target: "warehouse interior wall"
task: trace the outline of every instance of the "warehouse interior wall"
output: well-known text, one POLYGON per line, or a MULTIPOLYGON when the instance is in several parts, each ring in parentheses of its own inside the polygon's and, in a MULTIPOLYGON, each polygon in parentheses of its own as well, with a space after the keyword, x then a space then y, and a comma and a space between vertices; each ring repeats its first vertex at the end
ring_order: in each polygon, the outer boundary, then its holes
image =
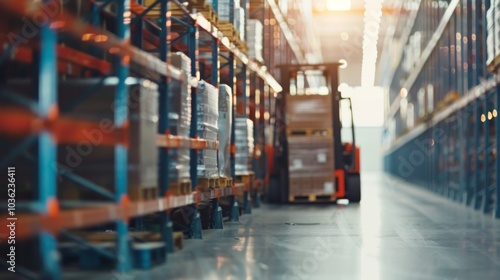
MULTIPOLYGON (((383 89, 380 87, 345 87, 340 89, 343 97, 350 97, 352 101, 353 114, 355 129, 356 144, 360 147, 361 153, 361 170, 364 172, 382 172, 382 137, 384 117, 384 111, 383 107, 384 97, 383 89)), ((342 111, 342 142, 352 141, 350 113, 348 109, 348 104, 344 101, 342 111)))

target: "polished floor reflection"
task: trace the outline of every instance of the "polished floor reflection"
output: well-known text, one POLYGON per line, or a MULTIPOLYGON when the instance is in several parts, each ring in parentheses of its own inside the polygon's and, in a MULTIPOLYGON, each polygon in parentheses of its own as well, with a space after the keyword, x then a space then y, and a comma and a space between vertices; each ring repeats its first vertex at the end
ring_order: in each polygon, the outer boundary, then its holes
POLYGON ((408 186, 400 182, 378 175, 366 175, 362 178, 363 200, 360 205, 292 205, 273 206, 265 205, 250 215, 244 215, 239 224, 225 224, 225 230, 213 230, 204 232, 204 240, 187 240, 185 248, 169 257, 167 264, 150 271, 136 272, 120 277, 111 273, 92 277, 92 279, 295 279, 366 279, 374 280, 429 279, 500 279, 500 222, 426 191, 408 186))

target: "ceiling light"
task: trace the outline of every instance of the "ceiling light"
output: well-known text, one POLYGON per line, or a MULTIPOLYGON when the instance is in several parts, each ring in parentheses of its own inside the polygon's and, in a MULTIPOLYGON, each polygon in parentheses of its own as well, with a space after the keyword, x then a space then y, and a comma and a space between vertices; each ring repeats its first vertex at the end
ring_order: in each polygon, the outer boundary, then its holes
POLYGON ((346 60, 344 59, 340 59, 339 62, 340 63, 342 64, 338 67, 343 69, 347 68, 348 64, 346 60))
POLYGON ((341 83, 338 87, 338 91, 341 92, 342 92, 346 91, 349 87, 347 83, 341 83))
POLYGON ((340 34, 342 40, 345 41, 349 40, 349 34, 345 32, 342 32, 341 35, 340 34))

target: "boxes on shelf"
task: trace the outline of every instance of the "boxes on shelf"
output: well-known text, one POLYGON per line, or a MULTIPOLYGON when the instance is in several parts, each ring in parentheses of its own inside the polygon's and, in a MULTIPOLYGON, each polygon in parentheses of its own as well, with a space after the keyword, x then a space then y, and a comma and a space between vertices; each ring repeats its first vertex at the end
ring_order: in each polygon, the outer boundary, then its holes
POLYGON ((234 13, 235 21, 234 25, 239 34, 241 40, 245 40, 245 31, 246 33, 245 26, 245 12, 244 8, 240 7, 239 7, 235 9, 235 15, 234 13))
POLYGON ((486 12, 487 28, 487 36, 486 40, 487 48, 487 64, 489 65, 493 63, 498 64, 500 61, 494 61, 496 57, 500 54, 500 16, 499 18, 500 12, 500 1, 495 1, 496 3, 491 6, 486 12))
POLYGON ((287 129, 291 130, 296 129, 332 129, 332 104, 331 95, 286 95, 286 117, 287 129))
MULTIPOLYGON (((169 83, 169 129, 171 134, 188 138, 189 137, 191 122, 191 106, 192 102, 191 97, 191 87, 187 81, 183 81, 171 80, 169 83)), ((190 153, 189 149, 169 149, 169 181, 178 181, 181 179, 186 179, 190 177, 190 167, 189 163, 190 157, 190 153)), ((179 52, 171 55, 170 62, 173 66, 179 68, 187 78, 191 73, 191 61, 189 57, 179 52)))
POLYGON ((235 174, 247 174, 253 170, 254 141, 253 128, 253 123, 250 119, 239 117, 235 118, 235 143, 236 147, 235 164, 235 174))
MULTIPOLYGON (((232 1, 233 3, 233 15, 236 15, 236 12, 239 7, 240 9, 240 1, 238 0, 218 0, 218 10, 216 11, 220 22, 221 21, 229 22, 230 18, 231 4, 232 1)), ((205 3, 212 4, 212 0, 205 0, 205 3)))
POLYGON ((290 183, 290 195, 325 194, 333 194, 335 191, 334 165, 333 138, 329 137, 302 136, 300 137, 288 137, 289 160, 290 183))
POLYGON ((249 19, 247 26, 247 45, 249 49, 248 53, 249 57, 256 60, 260 62, 264 62, 263 55, 263 27, 262 23, 258 20, 254 19, 249 19))
MULTIPOLYGON (((76 144, 59 144, 57 154, 57 166, 59 172, 69 171, 111 191, 115 192, 115 147, 111 145, 103 146, 102 141, 105 136, 117 135, 113 127, 115 111, 115 93, 119 79, 114 77, 106 78, 76 79, 60 81, 58 87, 58 103, 61 116, 83 121, 90 121, 99 125, 95 128, 82 130, 83 135, 87 138, 76 144)), ((128 92, 128 145, 127 168, 128 178, 127 182, 129 197, 134 200, 149 198, 156 195, 157 186, 158 168, 156 137, 158 129, 158 89, 156 84, 144 79, 127 78, 128 92)), ((58 175, 58 190, 62 199, 102 199, 101 195, 80 186, 65 176, 58 175)), ((11 80, 5 86, 20 95, 36 98, 30 80, 11 80)), ((33 152, 32 157, 36 157, 37 153, 33 152)))
POLYGON ((219 176, 229 178, 231 177, 230 162, 230 151, 232 116, 232 93, 231 88, 227 85, 219 85, 219 102, 218 137, 219 141, 218 160, 218 166, 219 176))
MULTIPOLYGON (((200 138, 212 141, 217 141, 218 127, 219 107, 218 109, 219 95, 218 90, 210 84, 204 81, 200 81, 198 85, 197 102, 197 133, 200 138)), ((207 149, 198 151, 198 165, 197 172, 199 177, 206 178, 211 178, 218 177, 217 156, 217 150, 207 149)))

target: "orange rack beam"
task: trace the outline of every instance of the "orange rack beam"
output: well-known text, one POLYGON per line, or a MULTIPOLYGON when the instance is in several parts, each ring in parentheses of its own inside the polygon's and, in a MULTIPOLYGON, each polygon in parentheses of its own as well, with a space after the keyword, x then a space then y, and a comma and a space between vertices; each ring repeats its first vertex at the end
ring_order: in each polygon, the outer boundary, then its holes
MULTIPOLYGON (((43 230, 47 232, 57 233, 63 230, 80 228, 92 226, 122 219, 127 220, 131 218, 163 211, 196 203, 200 201, 223 197, 241 192, 244 186, 240 184, 235 184, 233 188, 229 188, 207 191, 197 191, 189 195, 173 196, 168 196, 161 198, 142 201, 135 201, 118 204, 114 203, 95 207, 56 211, 51 215, 29 214, 18 214, 16 222, 16 238, 21 239, 30 237, 43 230)), ((7 227, 1 227, 0 235, 5 234, 7 227)), ((9 216, 1 216, 1 221, 8 221, 9 216)))
POLYGON ((200 149, 208 149, 217 150, 219 147, 219 141, 210 141, 203 139, 199 139, 187 138, 178 136, 166 135, 156 135, 156 142, 158 147, 173 148, 177 148, 200 149))
POLYGON ((127 143, 127 136, 128 128, 117 128, 113 126, 103 129, 99 123, 90 121, 85 121, 72 118, 55 116, 50 119, 45 119, 38 116, 29 110, 12 107, 0 107, 0 118, 6 121, 0 122, 0 134, 6 134, 16 137, 20 137, 39 133, 43 131, 50 131, 54 136, 54 140, 58 143, 75 144, 91 140, 89 135, 93 135, 98 131, 101 139, 97 145, 114 145, 118 143, 127 143))

